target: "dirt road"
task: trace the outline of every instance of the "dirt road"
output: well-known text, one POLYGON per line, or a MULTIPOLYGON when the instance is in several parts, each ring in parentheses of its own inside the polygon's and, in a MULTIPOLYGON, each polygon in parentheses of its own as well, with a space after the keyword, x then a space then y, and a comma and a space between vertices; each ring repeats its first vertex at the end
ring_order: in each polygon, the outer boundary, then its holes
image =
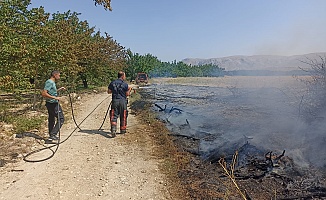
MULTIPOLYGON (((164 175, 159 171, 158 164, 159 161, 152 158, 151 153, 153 147, 150 141, 138 140, 140 134, 144 134, 144 125, 139 124, 135 116, 129 113, 128 122, 128 129, 127 134, 123 135, 117 134, 116 138, 111 138, 109 132, 109 120, 107 119, 103 127, 103 131, 97 131, 101 124, 110 101, 106 93, 99 93, 83 97, 80 101, 75 104, 75 114, 77 123, 81 121, 101 102, 104 101, 80 126, 83 131, 76 131, 66 142, 62 143, 53 158, 42 162, 32 163, 23 161, 18 163, 8 164, 7 163, 5 173, 0 174, 0 200, 16 200, 31 199, 35 200, 52 199, 110 199, 114 200, 135 199, 171 199, 168 193, 164 175)), ((75 128, 73 121, 68 119, 62 128, 61 135, 61 140, 64 140, 75 128)), ((46 150, 29 157, 30 161, 45 158, 52 154, 50 151, 46 150)))

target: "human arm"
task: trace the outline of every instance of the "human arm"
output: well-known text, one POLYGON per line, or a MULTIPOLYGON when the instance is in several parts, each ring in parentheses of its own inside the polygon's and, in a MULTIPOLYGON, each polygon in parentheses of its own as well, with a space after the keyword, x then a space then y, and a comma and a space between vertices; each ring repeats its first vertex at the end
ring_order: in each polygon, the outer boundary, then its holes
POLYGON ((129 86, 128 85, 128 90, 126 92, 126 96, 130 96, 130 93, 132 88, 129 86))
POLYGON ((59 101, 61 99, 59 97, 53 96, 48 93, 48 90, 44 90, 46 89, 42 90, 41 95, 46 98, 54 99, 59 101))
POLYGON ((107 94, 108 92, 108 94, 112 94, 113 92, 113 86, 112 81, 108 86, 107 94))

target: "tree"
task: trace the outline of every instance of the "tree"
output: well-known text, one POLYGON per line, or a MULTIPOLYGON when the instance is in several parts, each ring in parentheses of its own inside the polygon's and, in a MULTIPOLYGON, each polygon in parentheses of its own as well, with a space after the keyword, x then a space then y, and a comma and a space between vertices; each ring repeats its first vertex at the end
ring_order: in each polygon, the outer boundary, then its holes
POLYGON ((26 89, 34 86, 34 89, 41 87, 50 72, 55 69, 62 71, 62 77, 61 81, 74 87, 81 77, 83 81, 91 80, 92 84, 102 84, 107 83, 113 72, 126 68, 126 52, 122 46, 106 33, 105 36, 101 36, 100 32, 94 33, 94 27, 90 27, 87 21, 80 21, 76 12, 55 13, 50 20, 50 14, 45 12, 43 7, 28 9, 31 0, 10 0, 6 1, 0 1, 0 66, 0 89, 14 91, 17 89, 26 89))
POLYGON ((309 78, 301 79, 301 81, 304 81, 307 87, 306 93, 303 94, 301 102, 300 111, 303 110, 303 114, 308 121, 312 121, 319 117, 326 117, 326 100, 325 102, 326 94, 326 56, 323 57, 319 55, 317 59, 307 58, 306 61, 300 61, 309 66, 309 70, 305 70, 311 73, 309 78))
POLYGON ((127 65, 128 67, 124 70, 126 71, 126 75, 132 80, 134 80, 138 72, 143 72, 148 74, 154 69, 158 67, 161 63, 161 61, 157 59, 158 58, 150 54, 142 55, 141 55, 137 53, 132 53, 130 49, 128 51, 127 49, 128 59, 127 65))
POLYGON ((221 68, 216 65, 209 64, 203 65, 189 65, 180 61, 181 62, 172 61, 174 62, 162 62, 158 65, 152 70, 151 69, 150 74, 154 77, 204 77, 202 76, 209 77, 216 77, 223 76, 225 68, 221 68))
POLYGON ((112 11, 111 4, 111 0, 92 0, 95 1, 95 5, 101 5, 106 9, 110 9, 108 10, 112 11))
POLYGON ((150 76, 153 77, 174 77, 176 76, 172 71, 173 68, 171 63, 167 62, 161 62, 158 66, 151 71, 150 72, 150 76))
POLYGON ((48 17, 44 12, 44 10, 40 9, 27 10, 27 6, 30 4, 30 0, 15 0, 9 1, 0 2, 0 44, 1 42, 0 51, 1 51, 0 58, 0 63, 1 67, 0 74, 1 88, 4 89, 14 91, 15 88, 22 87, 26 87, 30 86, 27 78, 31 77, 33 65, 31 61, 35 57, 40 55, 39 53, 35 53, 35 46, 39 44, 39 25, 45 21, 48 17))

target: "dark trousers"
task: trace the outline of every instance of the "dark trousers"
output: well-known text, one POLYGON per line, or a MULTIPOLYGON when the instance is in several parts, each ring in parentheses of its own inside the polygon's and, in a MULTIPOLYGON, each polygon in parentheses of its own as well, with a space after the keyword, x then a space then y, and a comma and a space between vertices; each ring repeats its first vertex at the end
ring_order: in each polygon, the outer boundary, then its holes
POLYGON ((59 131, 59 130, 62 126, 64 122, 64 116, 62 110, 62 109, 59 103, 50 103, 46 102, 46 106, 48 111, 48 128, 50 136, 52 135, 56 135, 59 131), (57 117, 57 121, 55 124, 55 120, 57 117))
POLYGON ((110 113, 110 119, 111 127, 113 126, 117 126, 117 120, 120 116, 120 131, 122 130, 126 130, 127 124, 127 118, 128 114, 127 107, 127 100, 125 99, 112 99, 112 103, 110 113))

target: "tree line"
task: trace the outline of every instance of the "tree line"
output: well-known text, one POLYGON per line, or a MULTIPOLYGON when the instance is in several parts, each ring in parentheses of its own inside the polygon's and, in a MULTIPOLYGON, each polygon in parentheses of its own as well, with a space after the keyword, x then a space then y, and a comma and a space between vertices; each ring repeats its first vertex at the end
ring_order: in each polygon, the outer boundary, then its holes
POLYGON ((137 53, 133 53, 128 49, 128 57, 129 59, 127 63, 128 67, 125 71, 132 81, 135 77, 137 72, 143 72, 147 73, 151 77, 215 77, 224 76, 225 69, 213 64, 197 65, 189 65, 181 61, 163 62, 156 57, 151 54, 141 55, 137 53))
POLYGON ((61 82, 72 87, 88 87, 88 85, 101 86, 105 85, 111 80, 116 78, 116 72, 123 69, 132 81, 138 72, 145 72, 154 77, 160 77, 165 76, 174 77, 181 76, 185 77, 190 76, 220 76, 223 70, 215 65, 192 66, 181 62, 163 62, 151 54, 141 55, 123 47, 107 33, 102 34, 93 27, 91 27, 87 21, 81 21, 78 17, 78 13, 69 11, 62 13, 59 12, 52 14, 45 12, 44 7, 36 8, 28 8, 32 0, 6 0, 0 2, 0 90, 14 92, 20 89, 32 88, 37 89, 42 88, 44 81, 48 78, 52 70, 60 70, 61 74, 61 82))
POLYGON ((51 70, 56 69, 61 71, 63 81, 75 85, 77 80, 83 80, 84 85, 88 81, 96 84, 108 79, 112 75, 113 71, 125 68, 126 64, 126 53, 125 48, 115 41, 111 36, 106 33, 102 36, 100 32, 95 32, 94 27, 90 27, 87 21, 80 21, 77 13, 69 11, 62 13, 56 13, 51 15, 46 13, 43 7, 27 9, 30 4, 30 0, 10 0, 10 1, 0 1, 0 64, 1 68, 0 73, 0 88, 4 90, 13 90, 19 88, 25 88, 34 85, 37 87, 47 79, 51 70))

